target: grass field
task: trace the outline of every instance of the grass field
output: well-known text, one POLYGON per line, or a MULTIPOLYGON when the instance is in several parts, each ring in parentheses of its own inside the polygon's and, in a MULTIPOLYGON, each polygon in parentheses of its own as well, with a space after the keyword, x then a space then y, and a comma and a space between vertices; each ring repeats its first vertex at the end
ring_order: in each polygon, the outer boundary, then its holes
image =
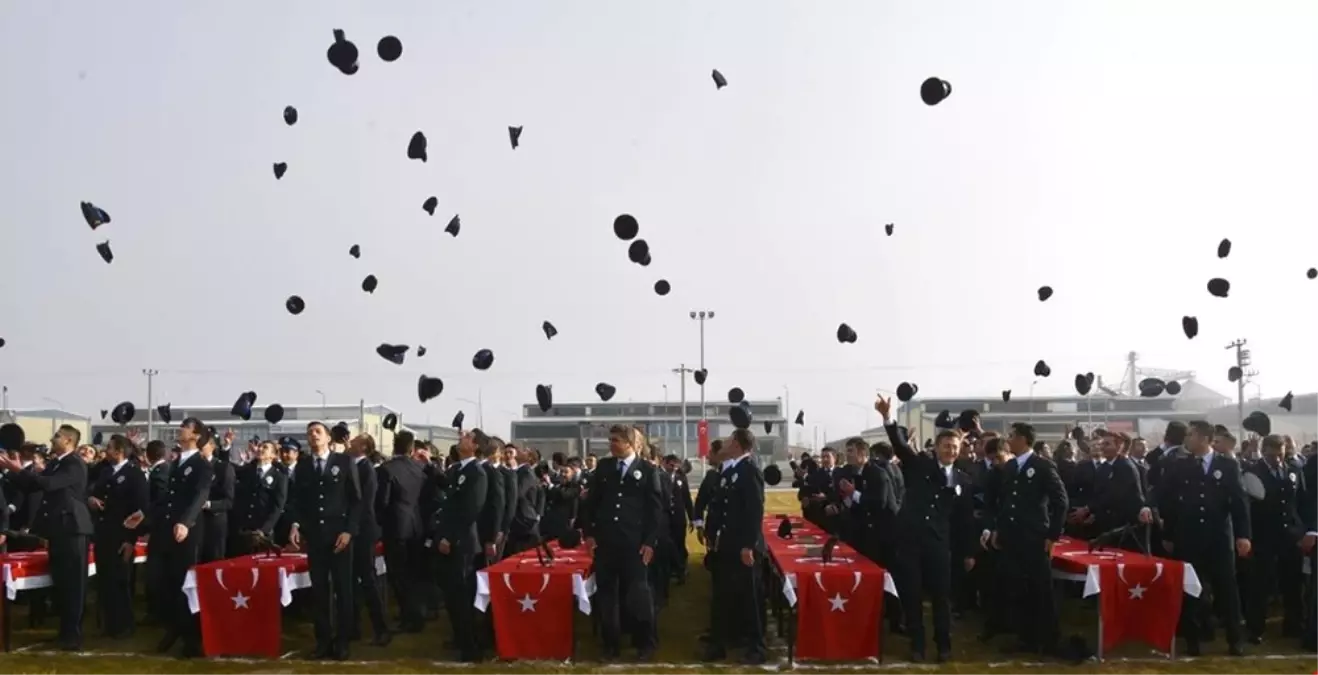
MULTIPOLYGON (((703 551, 693 539, 689 544, 693 555, 689 581, 685 586, 672 588, 672 597, 660 620, 660 652, 654 664, 599 663, 597 642, 592 638, 590 618, 577 615, 578 663, 503 663, 495 661, 475 666, 443 662, 449 656, 440 644, 451 636, 446 620, 430 623, 422 635, 398 635, 387 649, 354 642, 351 661, 326 663, 305 660, 312 641, 310 619, 284 622, 284 643, 291 655, 278 661, 224 659, 184 661, 155 655, 154 646, 162 631, 157 627, 142 627, 130 641, 113 641, 95 636, 93 619, 87 619, 86 653, 73 655, 46 651, 42 641, 54 639, 54 618, 48 619, 45 629, 28 630, 23 607, 13 607, 13 654, 0 655, 0 673, 406 673, 459 672, 476 673, 761 672, 787 666, 785 648, 770 625, 771 664, 760 668, 700 664, 698 636, 708 625, 709 578, 698 564, 703 551)), ((1071 666, 1055 662, 1023 663, 998 656, 998 645, 983 645, 975 639, 979 622, 973 618, 954 626, 954 662, 936 666, 906 663, 909 651, 903 636, 884 635, 885 655, 883 664, 797 664, 795 670, 807 672, 1086 673, 1313 673, 1318 667, 1314 657, 1277 653, 1275 644, 1249 648, 1249 659, 1228 658, 1222 641, 1206 646, 1207 657, 1170 661, 1142 647, 1125 647, 1110 655, 1108 661, 1071 666)), ((1083 633, 1094 643, 1095 610, 1076 600, 1063 604, 1064 634, 1083 633)), ((770 492, 767 505, 774 512, 797 512, 791 492, 770 492)))

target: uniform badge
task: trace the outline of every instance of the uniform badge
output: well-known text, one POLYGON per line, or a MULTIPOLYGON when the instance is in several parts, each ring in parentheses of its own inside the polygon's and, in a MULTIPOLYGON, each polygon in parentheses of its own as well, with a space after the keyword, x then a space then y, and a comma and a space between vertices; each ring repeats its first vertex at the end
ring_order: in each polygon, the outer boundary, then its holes
MULTIPOLYGON (((126 476, 120 475, 116 477, 116 483, 121 484, 124 482, 126 476)), ((1294 474, 1293 473, 1292 476, 1292 480, 1294 476, 1294 474)))
POLYGON ((731 484, 730 479, 726 478, 725 477, 722 481, 722 483, 723 487, 727 487, 731 484))
POLYGON ((960 484, 958 484, 954 486, 954 492, 956 496, 960 496, 962 493, 962 488, 960 484))
POLYGON ((1290 479, 1292 483, 1297 483, 1298 481, 1298 477, 1296 473, 1293 472, 1289 473, 1289 479, 1290 479))
POLYGON ((1032 478, 1035 474, 1035 469, 1032 467, 1026 470, 1026 477, 1028 478, 1032 478))
POLYGON ((266 484, 269 485, 273 484, 274 480, 272 475, 266 475, 265 480, 266 484))
POLYGON ((732 478, 731 479, 732 483, 738 482, 737 481, 739 474, 733 474, 732 478))
POLYGON ((337 477, 341 469, 337 466, 333 466, 330 470, 331 476, 337 477))
POLYGON ((674 482, 677 487, 681 487, 682 486, 682 482, 681 480, 678 480, 674 482))
POLYGON ((641 477, 641 471, 639 469, 632 471, 632 475, 634 479, 639 480, 641 477))
POLYGON ((186 467, 183 472, 184 477, 185 477, 189 476, 192 471, 192 467, 186 467))
POLYGON ((459 475, 457 482, 458 485, 461 485, 465 483, 466 477, 465 475, 459 475))
POLYGON ((1214 479, 1219 480, 1221 480, 1222 476, 1222 474, 1221 470, 1214 470, 1213 475, 1214 479))

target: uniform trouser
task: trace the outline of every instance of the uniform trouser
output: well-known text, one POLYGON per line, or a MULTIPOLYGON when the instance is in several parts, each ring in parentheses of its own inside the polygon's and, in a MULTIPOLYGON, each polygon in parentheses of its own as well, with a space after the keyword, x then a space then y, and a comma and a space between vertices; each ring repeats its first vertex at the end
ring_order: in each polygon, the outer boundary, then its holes
MULTIPOLYGON (((355 578, 354 590, 355 594, 354 610, 350 633, 355 634, 359 629, 359 605, 365 604, 375 637, 380 638, 389 632, 385 619, 379 583, 375 568, 375 541, 361 538, 353 538, 351 545, 352 557, 352 571, 355 578)), ((400 567, 399 574, 404 572, 400 567)))
POLYGON ((739 634, 744 640, 748 655, 766 655, 762 593, 762 554, 756 553, 752 565, 748 566, 742 561, 740 551, 721 551, 714 552, 714 590, 711 608, 711 648, 720 652, 730 646, 735 634, 739 634))
POLYGON ((87 583, 88 548, 86 535, 54 536, 48 540, 49 565, 52 583, 53 608, 59 613, 59 641, 81 645, 82 635, 81 626, 84 608, 87 583))
POLYGON ((678 522, 675 518, 670 526, 670 538, 672 542, 669 560, 669 573, 681 579, 686 578, 689 553, 687 545, 687 525, 685 520, 678 522))
POLYGON ((421 576, 418 572, 419 556, 421 552, 411 540, 385 538, 383 542, 388 581, 393 592, 399 609, 400 621, 404 626, 417 626, 422 624, 424 619, 421 609, 422 598, 421 586, 416 583, 421 576))
POLYGON ((312 599, 314 614, 314 631, 317 648, 337 647, 346 650, 355 615, 353 587, 355 580, 353 573, 353 547, 335 554, 332 540, 327 542, 305 543, 310 573, 312 599))
POLYGON ((228 536, 228 522, 227 513, 214 514, 210 513, 204 513, 201 517, 205 523, 202 529, 202 537, 199 554, 199 561, 203 563, 226 559, 226 547, 228 536))
POLYGON ((125 543, 122 536, 113 536, 96 537, 93 544, 97 567, 95 578, 98 593, 97 606, 102 614, 104 630, 108 635, 117 636, 130 634, 136 629, 132 606, 132 589, 130 585, 131 560, 125 561, 119 549, 125 543))
POLYGON ((903 542, 895 556, 894 576, 905 617, 906 631, 911 640, 913 651, 923 652, 925 648, 925 631, 923 621, 923 597, 930 601, 934 622, 934 642, 939 651, 950 650, 950 553, 947 542, 924 538, 919 541, 903 542))
MULTIPOLYGON (((1203 587, 1200 597, 1185 596, 1180 619, 1180 631, 1190 645, 1199 643, 1212 611, 1216 609, 1221 615, 1229 644, 1238 645, 1241 641, 1241 611, 1239 595, 1236 591, 1236 553, 1230 545, 1223 544, 1212 550, 1191 551, 1180 559, 1194 566, 1203 587), (1215 606, 1215 598, 1221 595, 1220 605, 1215 606)), ((1174 551, 1181 551, 1182 542, 1175 542, 1174 551)))
POLYGON ((647 567, 642 561, 638 546, 623 544, 597 545, 594 560, 597 589, 595 597, 598 601, 602 641, 607 652, 619 649, 622 630, 622 612, 626 612, 633 643, 638 650, 653 649, 655 636, 652 624, 655 616, 653 593, 650 587, 647 567))
POLYGON ((1295 635, 1300 630, 1302 613, 1302 578, 1301 570, 1302 554, 1288 539, 1264 543, 1257 538, 1251 558, 1244 561, 1249 579, 1249 591, 1245 596, 1245 620, 1248 633, 1252 636, 1263 636, 1269 601, 1275 592, 1280 592, 1284 608, 1283 635, 1295 635))
MULTIPOLYGON (((444 604, 449 617, 453 632, 454 643, 462 660, 475 661, 480 653, 475 622, 474 602, 476 589, 475 578, 475 568, 472 554, 455 548, 447 555, 439 554, 440 579, 444 595, 444 604)), ((483 553, 476 555, 480 560, 484 559, 483 553)))
POLYGON ((1002 548, 997 553, 1001 578, 1010 608, 1014 610, 1015 628, 1022 645, 1030 649, 1049 651, 1056 649, 1058 637, 1058 618, 1056 601, 1051 582, 1051 559, 1042 536, 999 532, 999 543, 1002 548))
POLYGON ((171 528, 153 532, 150 537, 148 568, 151 562, 150 558, 159 554, 158 575, 152 575, 149 581, 154 587, 153 594, 160 612, 159 617, 160 623, 165 626, 168 634, 181 636, 188 647, 200 648, 200 634, 197 620, 190 611, 187 598, 181 591, 188 570, 197 564, 202 537, 200 529, 190 530, 187 537, 181 542, 176 542, 171 528))
POLYGON ((1301 644, 1303 648, 1312 651, 1318 651, 1318 545, 1308 555, 1310 570, 1310 575, 1302 575, 1302 581, 1308 588, 1305 611, 1307 616, 1303 630, 1301 644))
POLYGON ((977 594, 979 606, 982 612, 983 626, 983 634, 990 637, 998 634, 1014 632, 1013 614, 1007 602, 1003 580, 1006 575, 1001 569, 1001 552, 994 550, 981 550, 976 556, 976 563, 970 574, 972 593, 977 594))

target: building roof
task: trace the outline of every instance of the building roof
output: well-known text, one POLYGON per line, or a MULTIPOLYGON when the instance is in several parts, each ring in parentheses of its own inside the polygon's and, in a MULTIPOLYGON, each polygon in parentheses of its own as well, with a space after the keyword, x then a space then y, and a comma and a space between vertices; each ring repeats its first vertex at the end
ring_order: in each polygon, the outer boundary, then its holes
POLYGON ((88 416, 60 409, 50 408, 12 408, 5 411, 16 417, 72 419, 88 421, 92 418, 88 416))

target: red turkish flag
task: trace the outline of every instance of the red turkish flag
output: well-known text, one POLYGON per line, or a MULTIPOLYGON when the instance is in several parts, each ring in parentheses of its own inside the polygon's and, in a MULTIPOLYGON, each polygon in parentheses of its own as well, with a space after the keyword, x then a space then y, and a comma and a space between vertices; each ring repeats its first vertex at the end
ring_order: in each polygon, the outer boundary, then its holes
POLYGON ((879 630, 884 593, 882 575, 866 575, 844 567, 812 572, 804 571, 797 574, 798 616, 798 631, 795 656, 802 659, 861 660, 879 656, 879 630))
POLYGON ((564 660, 572 657, 574 612, 573 582, 571 572, 553 574, 541 570, 538 564, 528 564, 523 569, 510 572, 491 571, 489 575, 491 607, 494 622, 497 652, 501 659, 549 659, 564 660))
POLYGON ((1108 650, 1125 641, 1139 641, 1164 652, 1171 652, 1182 604, 1184 565, 1178 561, 1129 556, 1126 562, 1099 566, 1101 616, 1103 621, 1103 649, 1108 650))
POLYGON ((255 565, 208 565, 195 568, 204 652, 206 656, 260 656, 280 658, 282 637, 280 591, 277 569, 268 567, 263 569, 255 565))

